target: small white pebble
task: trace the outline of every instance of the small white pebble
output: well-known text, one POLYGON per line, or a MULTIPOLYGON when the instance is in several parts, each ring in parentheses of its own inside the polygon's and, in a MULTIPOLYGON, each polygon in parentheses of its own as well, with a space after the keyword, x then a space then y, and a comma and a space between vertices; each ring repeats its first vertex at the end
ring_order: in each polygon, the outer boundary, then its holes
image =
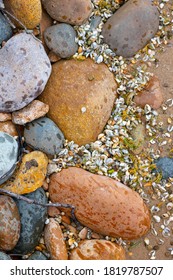
POLYGON ((81 110, 82 113, 85 113, 86 111, 86 107, 82 107, 81 110))

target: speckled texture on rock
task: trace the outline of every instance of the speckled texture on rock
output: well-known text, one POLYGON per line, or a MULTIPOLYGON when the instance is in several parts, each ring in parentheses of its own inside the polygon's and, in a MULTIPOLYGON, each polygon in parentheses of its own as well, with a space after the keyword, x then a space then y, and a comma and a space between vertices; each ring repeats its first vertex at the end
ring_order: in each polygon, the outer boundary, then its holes
POLYGON ((43 253, 39 251, 35 251, 28 259, 29 260, 47 260, 47 258, 43 253))
POLYGON ((46 10, 50 15, 52 18, 60 22, 65 22, 74 25, 80 25, 84 23, 89 17, 92 11, 92 5, 91 0, 52 0, 46 1, 48 0, 42 0, 43 5, 46 10))
POLYGON ((47 154, 53 155, 59 153, 63 146, 64 141, 64 137, 61 131, 53 121, 48 118, 44 117, 39 119, 38 119, 28 124, 27 125, 24 130, 24 135, 26 143, 33 147, 46 153, 47 154))
MULTIPOLYGON (((147 233, 150 227, 150 213, 139 194, 121 183, 111 178, 99 175, 95 175, 80 168, 70 167, 69 169, 64 169, 59 173, 55 173, 50 177, 49 192, 51 202, 68 203, 74 205, 76 218, 84 225, 101 234, 116 237, 120 237, 128 240, 137 239, 147 233)), ((66 209, 63 209, 64 212, 70 212, 66 209)))
POLYGON ((20 109, 26 106, 42 92, 47 82, 51 72, 51 65, 49 60, 41 43, 36 40, 33 36, 25 33, 21 33, 14 36, 10 39, 0 51, 0 62, 1 60, 0 69, 0 112, 12 112, 20 109))
POLYGON ((75 43, 76 32, 72 26, 68 24, 63 23, 61 24, 54 25, 46 29, 44 33, 44 36, 46 44, 50 50, 51 50, 57 55, 62 58, 67 58, 73 55, 77 52, 78 48, 78 46, 76 42, 75 43))
POLYGON ((165 157, 161 157, 163 158, 158 158, 155 162, 157 169, 153 171, 156 172, 160 172, 162 174, 162 178, 164 179, 168 179, 169 177, 173 178, 173 158, 165 157))
POLYGON ((8 121, 12 119, 12 117, 10 113, 0 113, 0 122, 8 121))
MULTIPOLYGON (((17 200, 16 202, 18 207, 21 218, 21 228, 20 237, 18 242, 13 251, 13 252, 21 254, 26 254, 32 252, 32 251, 38 243, 44 227, 44 223, 46 218, 47 212, 47 208, 45 207, 40 206, 32 204, 28 204, 28 203, 22 200, 17 200)), ((47 203, 47 198, 45 193, 43 189, 39 187, 36 191, 29 194, 25 195, 25 197, 42 203, 47 203)))
POLYGON ((11 257, 3 252, 0 252, 0 260, 12 260, 11 257))
POLYGON ((0 249, 3 250, 8 251, 13 249, 17 243, 19 239, 20 235, 20 218, 18 209, 16 205, 16 204, 12 198, 4 195, 0 195, 0 249))
POLYGON ((44 91, 39 98, 40 100, 49 105, 50 110, 49 110, 48 115, 58 126, 62 131, 67 139, 75 142, 80 145, 83 145, 95 141, 99 133, 101 133, 109 118, 111 113, 116 95, 117 84, 116 83, 113 75, 105 64, 102 63, 98 65, 92 60, 88 58, 82 62, 74 59, 60 61, 54 64, 53 65, 52 73, 50 78, 44 91))
POLYGON ((112 50, 118 55, 126 57, 130 57, 134 55, 138 50, 142 49, 155 34, 159 27, 159 13, 156 6, 152 5, 152 0, 130 0, 122 6, 106 22, 103 27, 102 34, 104 37, 104 42, 109 45, 112 50))
POLYGON ((5 41, 6 41, 11 38, 13 34, 12 29, 6 18, 3 16, 1 12, 0 13, 0 46, 4 40, 5 41))
POLYGON ((16 127, 13 122, 9 120, 9 121, 0 122, 0 131, 3 132, 4 132, 12 136, 18 136, 18 131, 17 133, 16 127))

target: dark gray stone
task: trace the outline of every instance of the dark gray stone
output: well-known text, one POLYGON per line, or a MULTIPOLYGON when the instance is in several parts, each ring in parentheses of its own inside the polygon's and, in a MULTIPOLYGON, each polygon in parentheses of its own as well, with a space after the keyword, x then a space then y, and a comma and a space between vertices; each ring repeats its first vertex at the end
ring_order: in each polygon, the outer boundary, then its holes
POLYGON ((12 37, 13 33, 12 29, 6 18, 3 16, 1 12, 0 13, 0 43, 1 45, 3 41, 6 41, 12 37))
POLYGON ((118 55, 125 57, 130 57, 134 55, 138 50, 142 49, 155 34, 159 27, 159 13, 156 6, 152 5, 152 0, 130 0, 122 6, 115 14, 110 17, 103 27, 102 34, 104 37, 104 42, 109 45, 112 50, 118 55))
POLYGON ((42 253, 38 251, 34 252, 28 259, 29 260, 47 260, 48 258, 42 253))
POLYGON ((64 140, 64 136, 61 131, 53 121, 46 117, 42 117, 26 125, 25 129, 24 130, 24 135, 26 143, 33 147, 35 149, 42 151, 47 154, 53 155, 58 154, 61 150, 63 146, 64 140))
MULTIPOLYGON (((39 239, 43 231, 45 221, 47 214, 47 209, 48 208, 33 204, 30 204, 22 200, 16 200, 16 203, 18 207, 21 218, 21 229, 19 241, 13 250, 14 253, 22 254, 26 254, 32 252, 37 244, 38 246, 39 239)), ((43 189, 39 188, 34 192, 25 195, 25 197, 42 203, 47 203, 47 198, 45 193, 43 189)))
POLYGON ((168 179, 169 177, 173 177, 173 158, 165 157, 161 158, 160 158, 155 161, 155 163, 157 167, 157 169, 153 171, 156 172, 160 172, 162 174, 162 178, 164 179, 168 179))
POLYGON ((11 257, 3 252, 0 252, 0 260, 12 260, 11 257))
POLYGON ((49 49, 51 50, 60 57, 63 58, 67 58, 73 55, 77 52, 78 46, 76 42, 75 43, 76 32, 72 26, 68 24, 63 23, 61 24, 54 25, 50 27, 49 27, 45 30, 44 35, 45 41, 49 49))

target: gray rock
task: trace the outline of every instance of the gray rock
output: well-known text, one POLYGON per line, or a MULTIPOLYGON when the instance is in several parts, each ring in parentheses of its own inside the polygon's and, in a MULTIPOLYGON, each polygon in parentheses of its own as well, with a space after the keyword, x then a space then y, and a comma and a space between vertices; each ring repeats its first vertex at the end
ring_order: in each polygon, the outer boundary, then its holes
MULTIPOLYGON (((36 245, 38 245, 39 239, 42 233, 47 213, 47 209, 48 208, 33 204, 30 204, 22 200, 16 200, 16 203, 18 207, 21 218, 21 229, 19 241, 13 250, 14 253, 25 254, 26 254, 33 251, 36 245)), ((32 199, 38 202, 45 203, 47 203, 47 198, 45 193, 43 189, 41 187, 34 192, 25 195, 26 198, 32 199)))
POLYGON ((142 49, 155 34, 159 27, 159 13, 156 6, 152 5, 152 0, 130 0, 122 6, 114 15, 110 17, 103 27, 102 34, 104 37, 104 42, 109 45, 112 50, 118 55, 126 57, 130 57, 134 55, 138 50, 142 49))
POLYGON ((0 132, 0 184, 1 184, 8 180, 13 173, 15 169, 15 164, 17 160, 18 154, 18 144, 14 137, 13 137, 6 133, 2 132, 0 132), (8 172, 8 175, 5 174, 8 172))
POLYGON ((59 24, 49 27, 45 30, 44 35, 45 41, 49 49, 51 50, 57 55, 62 58, 67 58, 75 54, 78 48, 78 46, 76 42, 75 43, 76 32, 72 26, 68 24, 62 23, 63 24, 59 24))
POLYGON ((169 177, 173 177, 173 158, 165 157, 161 158, 160 158, 155 161, 155 163, 157 167, 157 169, 153 171, 156 172, 160 172, 162 174, 162 178, 164 179, 168 179, 169 177))
POLYGON ((93 16, 91 17, 90 26, 90 31, 92 31, 97 28, 100 23, 102 18, 100 17, 102 16, 93 16))
POLYGON ((43 152, 50 155, 58 154, 61 150, 63 146, 64 140, 64 136, 61 131, 53 121, 48 118, 44 117, 42 117, 26 125, 25 129, 24 130, 24 135, 26 143, 34 148, 43 152))
POLYGON ((37 251, 33 253, 28 259, 29 260, 47 260, 48 259, 44 254, 39 251, 37 251))
POLYGON ((25 33, 21 33, 11 38, 0 51, 0 112, 12 112, 21 109, 27 105, 39 95, 43 91, 48 80, 51 72, 51 65, 46 53, 41 43, 36 40, 33 36, 25 33))
POLYGON ((0 252, 0 260, 12 260, 11 257, 3 252, 0 252))
POLYGON ((6 41, 12 37, 13 33, 12 29, 6 18, 3 16, 1 12, 0 13, 0 43, 1 45, 3 41, 6 41))

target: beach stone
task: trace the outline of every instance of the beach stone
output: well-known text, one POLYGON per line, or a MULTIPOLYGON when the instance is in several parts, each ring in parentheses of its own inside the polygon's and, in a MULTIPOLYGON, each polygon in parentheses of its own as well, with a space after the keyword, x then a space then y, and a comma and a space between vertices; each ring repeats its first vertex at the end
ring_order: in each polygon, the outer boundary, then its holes
POLYGON ((31 255, 28 259, 29 260, 47 260, 48 259, 43 253, 39 251, 36 251, 32 254, 31 255))
POLYGON ((61 24, 57 24, 47 28, 44 33, 44 36, 46 44, 50 50, 51 50, 57 55, 62 58, 67 58, 73 55, 77 52, 78 48, 78 45, 75 41, 75 37, 77 36, 76 32, 72 26, 68 24, 62 23, 61 24))
POLYGON ((0 260, 12 260, 11 257, 3 252, 0 252, 0 260))
POLYGON ((105 64, 97 64, 92 60, 88 58, 82 62, 74 59, 68 60, 62 60, 54 64, 51 76, 45 89, 39 99, 49 105, 50 110, 49 110, 48 115, 58 126, 62 131, 64 135, 69 141, 73 141, 79 145, 83 145, 95 141, 98 135, 103 129, 111 114, 116 94, 117 85, 113 75, 105 64))
POLYGON ((7 121, 12 119, 12 117, 10 113, 0 113, 0 122, 2 122, 7 121))
POLYGON ((78 247, 74 249, 70 252, 70 256, 69 259, 72 260, 125 260, 125 252, 122 246, 119 245, 106 240, 102 240, 96 239, 94 240, 86 240, 79 242, 78 247))
POLYGON ((53 260, 67 260, 68 258, 67 251, 65 243, 63 234, 60 226, 59 223, 52 218, 50 218, 49 221, 49 223, 45 226, 44 235, 45 244, 47 248, 47 249, 50 253, 52 261, 53 260))
POLYGON ((39 35, 41 40, 47 54, 49 51, 49 50, 45 42, 44 37, 44 31, 49 27, 53 25, 53 20, 45 10, 46 9, 42 9, 42 16, 41 21, 39 27, 40 25, 40 33, 39 35))
POLYGON ((1 60, 0 69, 0 112, 12 112, 20 109, 26 106, 40 94, 43 90, 47 82, 51 72, 51 65, 49 60, 41 43, 36 40, 33 36, 25 33, 21 33, 14 36, 10 39, 0 51, 0 62, 1 60), (32 71, 28 70, 32 68, 32 71))
POLYGON ((134 102, 139 106, 143 108, 144 108, 146 104, 150 105, 153 109, 159 109, 161 105, 163 102, 163 92, 161 88, 159 79, 155 76, 152 76, 150 80, 146 87, 145 87, 143 91, 139 92, 134 98, 134 102))
POLYGON ((49 106, 38 100, 33 100, 31 103, 22 109, 12 113, 12 119, 13 123, 20 125, 25 125, 26 123, 34 121, 34 120, 39 118, 45 116, 49 110, 49 106))
MULTIPOLYGON (((97 233, 114 237, 120 237, 128 240, 137 239, 147 233, 150 227, 150 213, 139 194, 121 183, 111 178, 93 174, 80 168, 71 167, 67 169, 64 169, 59 173, 52 174, 50 177, 49 190, 50 199, 52 202, 67 203, 75 206, 75 215, 79 222, 97 233)), ((62 208, 65 213, 70 214, 69 210, 62 208)))
POLYGON ((91 1, 92 0, 62 0, 64 1, 58 0, 52 0, 46 1, 48 0, 42 0, 43 5, 46 10, 51 17, 56 20, 60 22, 64 22, 68 23, 72 25, 80 25, 84 23, 89 17, 92 11, 93 7, 91 1))
POLYGON ((164 179, 173 178, 173 158, 166 157, 162 157, 162 158, 157 159, 155 162, 157 169, 154 171, 159 172, 162 174, 162 178, 164 179))
MULTIPOLYGON (((21 228, 20 237, 18 242, 13 251, 13 253, 24 254, 26 254, 32 252, 39 242, 39 240, 43 231, 45 221, 47 213, 47 209, 48 208, 33 204, 30 204, 22 200, 17 200, 16 202, 18 207, 21 218, 21 228)), ((45 193, 43 189, 41 188, 40 188, 35 191, 29 194, 25 195, 25 197, 44 204, 47 203, 47 198, 45 193)))
POLYGON ((132 138, 133 138, 133 142, 134 146, 132 150, 134 154, 140 154, 142 151, 144 147, 145 143, 145 138, 146 132, 144 123, 140 123, 142 124, 139 124, 134 128, 133 129, 131 132, 132 138))
POLYGON ((159 13, 156 6, 152 5, 152 0, 130 0, 119 8, 107 21, 104 25, 102 30, 102 34, 104 38, 104 43, 108 44, 113 51, 118 55, 125 57, 132 57, 136 52, 144 47, 155 34, 159 27, 159 13))
POLYGON ((17 243, 20 236, 20 216, 16 204, 12 198, 8 196, 2 195, 0 195, 0 249, 6 251, 12 250, 15 246, 17 243))
POLYGON ((21 164, 15 175, 14 180, 10 180, 1 186, 5 189, 18 194, 24 194, 33 192, 37 189, 41 187, 45 179, 47 172, 48 159, 46 155, 43 153, 39 151, 33 151, 33 152, 26 154, 23 156, 21 164))
POLYGON ((44 117, 36 120, 26 125, 25 129, 24 130, 24 135, 26 143, 33 147, 35 149, 41 150, 47 154, 51 155, 58 154, 61 150, 63 146, 64 141, 64 137, 61 131, 57 126, 51 119, 44 117), (41 142, 40 139, 40 135, 41 137, 41 142))
POLYGON ((0 46, 4 40, 5 41, 6 41, 12 37, 13 33, 12 29, 6 18, 3 16, 1 12, 0 13, 0 46))
POLYGON ((3 132, 4 132, 12 136, 18 136, 18 135, 15 125, 11 122, 13 121, 6 121, 4 122, 0 122, 0 131, 3 132))
MULTIPOLYGON (((31 29, 35 28, 40 22, 42 13, 41 2, 40 0, 4 0, 4 4, 6 9, 10 12, 19 20, 27 27, 25 28, 31 29)), ((22 28, 22 27, 19 23, 12 19, 16 26, 22 28)))
POLYGON ((15 165, 17 161, 18 157, 18 144, 16 140, 13 137, 6 133, 0 131, 0 185, 6 181, 10 178, 14 171, 16 166, 15 165), (6 173, 9 172, 9 173, 7 176, 6 173))

